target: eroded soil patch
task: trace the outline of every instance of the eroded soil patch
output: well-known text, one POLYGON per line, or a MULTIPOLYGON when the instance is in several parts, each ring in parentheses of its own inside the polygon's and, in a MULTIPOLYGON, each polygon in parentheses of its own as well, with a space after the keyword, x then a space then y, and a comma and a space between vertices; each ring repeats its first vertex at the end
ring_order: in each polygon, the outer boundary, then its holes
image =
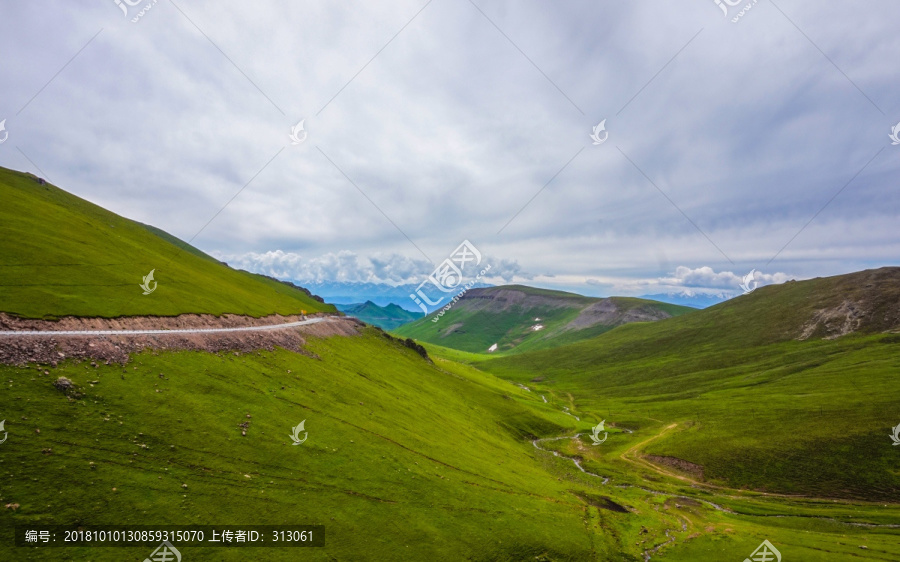
POLYGON ((697 481, 703 481, 704 477, 704 470, 703 466, 676 457, 652 455, 644 455, 644 458, 648 461, 655 464, 667 466, 675 469, 681 472, 689 474, 697 481))

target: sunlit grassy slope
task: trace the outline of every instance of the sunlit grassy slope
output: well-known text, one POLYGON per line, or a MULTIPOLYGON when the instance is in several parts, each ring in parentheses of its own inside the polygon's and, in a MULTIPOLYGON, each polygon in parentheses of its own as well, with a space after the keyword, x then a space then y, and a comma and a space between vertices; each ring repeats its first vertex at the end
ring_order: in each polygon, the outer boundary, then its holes
POLYGON ((69 315, 111 317, 139 315, 174 315, 182 313, 238 313, 259 316, 273 313, 294 314, 301 312, 334 311, 333 307, 316 301, 301 291, 271 279, 232 269, 179 240, 157 229, 126 219, 46 183, 41 185, 33 175, 0 168, 0 310, 26 317, 41 317, 69 315), (146 296, 139 286, 144 276, 153 269, 158 289, 146 296))
POLYGON ((502 377, 576 398, 574 411, 588 412, 627 424, 646 425, 653 419, 680 423, 679 428, 647 446, 648 453, 679 458, 703 466, 705 480, 714 484, 783 493, 897 502, 900 498, 900 473, 897 469, 898 451, 887 435, 900 421, 900 384, 900 336, 878 333, 894 323, 898 308, 898 267, 850 275, 770 286, 712 308, 660 322, 626 325, 590 340, 555 349, 484 361, 475 356, 458 356, 502 377), (864 303, 867 319, 861 331, 834 339, 799 339, 806 321, 818 311, 848 301, 864 303))
POLYGON ((588 307, 600 305, 604 299, 589 297, 567 292, 541 289, 519 285, 503 286, 471 290, 442 315, 437 311, 419 320, 405 324, 393 331, 400 336, 474 353, 485 353, 493 344, 497 344, 496 355, 519 353, 532 350, 549 348, 579 341, 604 333, 619 325, 627 314, 651 316, 676 316, 695 310, 687 307, 638 298, 614 297, 605 300, 616 309, 615 320, 577 327, 572 324, 588 307), (543 326, 539 331, 533 329, 538 325, 543 326))

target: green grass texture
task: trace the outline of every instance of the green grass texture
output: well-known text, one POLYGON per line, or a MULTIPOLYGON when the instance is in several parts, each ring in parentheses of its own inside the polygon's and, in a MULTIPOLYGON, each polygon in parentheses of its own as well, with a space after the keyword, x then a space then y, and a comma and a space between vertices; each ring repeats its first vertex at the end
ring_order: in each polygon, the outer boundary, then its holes
POLYGON ((0 310, 27 318, 49 318, 66 316, 113 317, 144 315, 169 316, 185 313, 244 314, 258 317, 274 313, 291 314, 334 311, 334 307, 316 301, 301 291, 269 278, 232 269, 183 242, 157 229, 126 219, 46 183, 40 184, 35 176, 0 168, 0 289, 0 310), (158 289, 144 296, 140 283, 152 269, 158 289))

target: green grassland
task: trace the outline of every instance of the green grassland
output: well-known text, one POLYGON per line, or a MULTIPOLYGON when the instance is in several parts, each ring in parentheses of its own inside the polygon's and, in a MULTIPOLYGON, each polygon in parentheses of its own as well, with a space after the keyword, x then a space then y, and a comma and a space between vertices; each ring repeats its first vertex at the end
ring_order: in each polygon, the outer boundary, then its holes
POLYGON ((534 448, 530 437, 572 434, 596 422, 562 414, 560 406, 579 403, 553 390, 548 400, 461 363, 437 358, 433 364, 370 327, 360 336, 310 340, 309 355, 278 350, 238 355, 191 352, 145 352, 125 366, 65 362, 45 376, 42 367, 1 367, 0 409, 5 413, 9 438, 0 452, 0 503, 19 503, 18 510, 0 509, 0 558, 24 560, 141 560, 151 549, 34 549, 10 547, 13 524, 322 524, 327 531, 324 548, 235 550, 186 547, 181 552, 192 560, 540 560, 571 561, 642 560, 642 552, 675 536, 654 558, 684 560, 743 559, 766 537, 796 560, 814 560, 828 552, 830 560, 885 560, 900 538, 898 529, 855 527, 846 523, 900 524, 898 513, 864 503, 805 502, 747 494, 722 496, 653 474, 620 458, 621 453, 658 433, 660 425, 637 412, 622 417, 638 429, 633 435, 612 427, 607 444, 592 448, 586 438, 549 442, 543 446, 583 458, 586 469, 610 478, 609 484, 577 470, 571 462, 534 448), (51 384, 60 375, 75 381, 82 396, 70 399, 51 384), (290 445, 289 429, 304 419, 309 436, 303 446, 290 445), (713 501, 737 513, 722 513, 697 500, 713 501), (238 424, 251 422, 244 437, 238 424))
POLYGON ((0 310, 24 317, 39 318, 74 316, 111 317, 142 315, 169 316, 187 312, 216 314, 235 313, 259 316, 275 313, 296 314, 303 310, 309 312, 334 311, 334 307, 316 301, 304 293, 272 279, 232 269, 160 230, 126 219, 48 184, 41 185, 33 175, 0 168, 0 241, 0 310), (150 295, 145 295, 139 286, 144 276, 154 269, 158 288, 150 295))
MULTIPOLYGON (((135 524, 169 523, 325 524, 327 547, 302 551, 305 560, 344 560, 441 559, 516 560, 541 554, 555 560, 587 560, 595 558, 592 534, 584 528, 585 503, 570 490, 590 490, 561 463, 534 449, 523 435, 557 433, 573 426, 569 418, 548 407, 529 407, 523 390, 458 365, 446 371, 369 328, 363 336, 312 341, 310 349, 317 357, 281 351, 240 355, 184 352, 140 354, 126 367, 65 363, 48 375, 32 368, 3 367, 2 405, 10 438, 1 451, 2 501, 20 503, 18 511, 0 510, 5 533, 0 545, 10 545, 10 525, 32 523, 135 524), (71 400, 51 385, 57 375, 75 380, 83 397, 71 400), (290 446, 289 429, 304 419, 309 438, 302 446, 290 446), (237 424, 250 421, 245 438, 237 424)), ((18 560, 64 559, 69 556, 109 560, 146 555, 145 549, 14 550, 18 560)), ((191 549, 192 559, 244 560, 248 553, 191 549)), ((274 549, 250 554, 252 559, 293 560, 297 551, 274 549)), ((603 548, 629 550, 620 541, 604 539, 603 548)), ((627 529, 625 518, 611 522, 614 528, 627 529)))
MULTIPOLYGON (((900 387, 896 384, 900 361, 900 338, 894 335, 861 332, 834 339, 791 340, 806 307, 819 307, 846 281, 838 278, 809 282, 821 302, 810 304, 803 282, 765 288, 716 307, 659 322, 625 325, 592 340, 544 351, 487 360, 478 356, 455 356, 499 376, 560 396, 573 396, 572 411, 621 422, 629 427, 678 423, 678 428, 646 447, 649 454, 680 458, 702 466, 706 482, 723 486, 780 493, 897 503, 900 498, 900 473, 897 469, 897 451, 887 436, 899 421, 900 387)), ((875 312, 875 320, 883 318, 882 311, 875 312)))
MULTIPOLYGON (((599 324, 576 330, 568 326, 585 308, 602 300, 566 292, 541 289, 518 285, 510 285, 478 290, 479 295, 494 295, 502 291, 515 291, 534 298, 528 305, 514 304, 500 310, 483 306, 481 300, 471 298, 476 291, 472 291, 441 316, 438 310, 419 320, 405 324, 394 330, 397 335, 473 353, 485 353, 494 343, 498 345, 495 355, 513 354, 533 350, 550 348, 591 338, 611 330, 615 325, 599 324), (539 324, 545 327, 533 332, 532 327, 539 324)), ((638 309, 663 311, 669 315, 677 316, 695 309, 643 299, 612 296, 611 300, 621 312, 638 309)))

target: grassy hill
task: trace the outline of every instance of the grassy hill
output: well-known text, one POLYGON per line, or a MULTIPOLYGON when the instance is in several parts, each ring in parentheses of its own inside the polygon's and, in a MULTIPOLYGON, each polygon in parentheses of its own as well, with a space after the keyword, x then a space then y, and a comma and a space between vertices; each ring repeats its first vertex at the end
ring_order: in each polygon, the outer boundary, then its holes
MULTIPOLYGON (((359 337, 317 340, 309 347, 316 357, 282 351, 241 355, 186 352, 137 355, 126 367, 64 363, 49 376, 30 368, 0 367, 5 382, 2 401, 10 437, 2 448, 2 503, 19 503, 17 511, 0 510, 2 552, 11 542, 9 525, 33 523, 132 524, 325 524, 327 548, 303 550, 303 560, 434 559, 478 554, 484 559, 510 559, 550 552, 565 560, 588 560, 592 546, 581 522, 584 503, 567 490, 587 487, 550 476, 523 435, 555 433, 573 425, 562 413, 522 406, 524 392, 477 372, 449 372, 429 364, 413 352, 371 329, 359 337), (70 400, 50 383, 59 375, 76 381, 83 396, 70 400), (304 419, 309 438, 302 446, 290 446, 290 429, 304 419), (247 422, 246 437, 238 425, 247 422)), ((150 549, 69 549, 15 553, 16 559, 138 559, 150 549)), ((224 552, 190 548, 191 559, 242 560, 295 560, 297 551, 276 549, 224 552)))
POLYGON ((588 430, 592 422, 578 421, 561 411, 568 398, 550 395, 550 401, 472 368, 437 358, 433 364, 371 327, 357 337, 311 340, 308 355, 279 350, 237 355, 190 352, 142 352, 124 366, 65 362, 45 375, 42 369, 0 366, 4 387, 0 400, 9 437, 0 454, 0 505, 17 504, 17 509, 0 509, 0 558, 22 560, 143 560, 151 548, 59 549, 32 550, 12 547, 12 526, 32 524, 324 524, 326 547, 306 550, 181 548, 191 560, 316 560, 635 561, 670 535, 679 540, 652 558, 680 560, 719 560, 747 556, 764 537, 774 542, 794 560, 882 560, 897 547, 898 532, 890 528, 855 527, 846 523, 900 524, 896 511, 879 507, 713 494, 662 479, 642 467, 626 464, 619 456, 659 432, 654 425, 631 434, 611 428, 608 444, 592 448, 586 438, 546 443, 563 455, 580 457, 586 469, 611 478, 609 483, 576 469, 571 461, 537 450, 528 439, 588 430), (304 420, 309 437, 301 447, 289 444, 290 428, 304 420), (80 396, 70 397, 53 387, 57 375, 76 382, 80 396), (723 513, 703 501, 711 501, 737 513, 723 513))
POLYGON ((584 296, 566 292, 540 289, 518 285, 471 289, 446 312, 436 311, 422 319, 405 325, 395 330, 397 335, 469 352, 484 353, 496 343, 495 354, 517 353, 567 344, 593 337, 625 323, 653 321, 683 314, 695 310, 687 307, 634 298, 614 297, 603 299, 584 296))
POLYGON ((402 325, 422 317, 423 316, 403 309, 397 305, 392 303, 382 307, 370 301, 364 303, 347 305, 337 304, 336 308, 345 314, 386 330, 392 330, 402 325))
POLYGON ((107 317, 142 315, 174 315, 182 313, 237 313, 259 316, 275 313, 295 314, 303 310, 311 313, 336 310, 296 289, 272 279, 232 269, 163 231, 121 217, 47 183, 40 184, 35 176, 0 168, 0 238, 3 242, 0 256, 0 310, 25 317, 39 318, 69 315, 107 317), (158 286, 153 293, 144 296, 139 284, 152 269, 158 286))
POLYGON ((678 422, 679 428, 652 442, 646 453, 685 460, 702 468, 704 481, 719 485, 772 492, 895 502, 900 500, 900 474, 897 470, 897 450, 888 438, 889 429, 900 422, 896 407, 900 400, 896 375, 900 368, 900 336, 884 332, 900 332, 900 268, 885 268, 848 275, 770 286, 705 310, 655 323, 625 325, 593 339, 560 348, 495 359, 464 358, 495 374, 561 395, 577 396, 572 412, 593 413, 630 425, 651 426, 658 420, 678 422))
MULTIPOLYGON (((278 348, 239 353, 147 349, 122 364, 63 359, 50 364, 0 365, 0 413, 6 440, 0 444, 0 560, 144 560, 153 548, 14 548, 11 534, 16 525, 320 524, 325 527, 325 547, 308 549, 180 547, 185 561, 401 560, 540 561, 743 560, 765 539, 777 545, 787 562, 893 560, 900 554, 900 519, 895 488, 897 473, 885 425, 897 405, 898 336, 883 334, 893 309, 863 295, 850 303, 860 331, 832 341, 818 338, 844 326, 838 315, 821 313, 807 340, 768 339, 766 327, 754 326, 749 308, 697 321, 693 314, 651 323, 628 323, 582 343, 503 357, 436 348, 430 361, 377 328, 367 327, 355 336, 308 337, 303 353, 278 348), (683 481, 675 466, 649 462, 644 452, 705 463, 705 482, 683 481), (768 496, 749 490, 711 488, 707 484, 742 485, 839 497, 843 500, 768 496), (585 435, 604 418, 609 438, 597 447, 585 435), (291 446, 290 430, 303 420, 309 437, 301 446, 291 446), (687 330, 683 344, 662 337, 675 328, 687 330), (63 375, 76 386, 63 393, 53 383, 63 375), (850 383, 871 394, 867 401, 851 395, 850 383), (720 325, 748 333, 717 334, 720 325)), ((325 309, 302 290, 274 280, 231 270, 166 234, 119 217, 22 174, 2 171, 0 184, 13 210, 2 209, 0 311, 34 316, 148 314, 215 311, 252 314, 325 309), (139 260, 173 256, 155 293, 129 299, 144 270, 139 260)), ((797 317, 773 328, 789 335, 797 317)))

